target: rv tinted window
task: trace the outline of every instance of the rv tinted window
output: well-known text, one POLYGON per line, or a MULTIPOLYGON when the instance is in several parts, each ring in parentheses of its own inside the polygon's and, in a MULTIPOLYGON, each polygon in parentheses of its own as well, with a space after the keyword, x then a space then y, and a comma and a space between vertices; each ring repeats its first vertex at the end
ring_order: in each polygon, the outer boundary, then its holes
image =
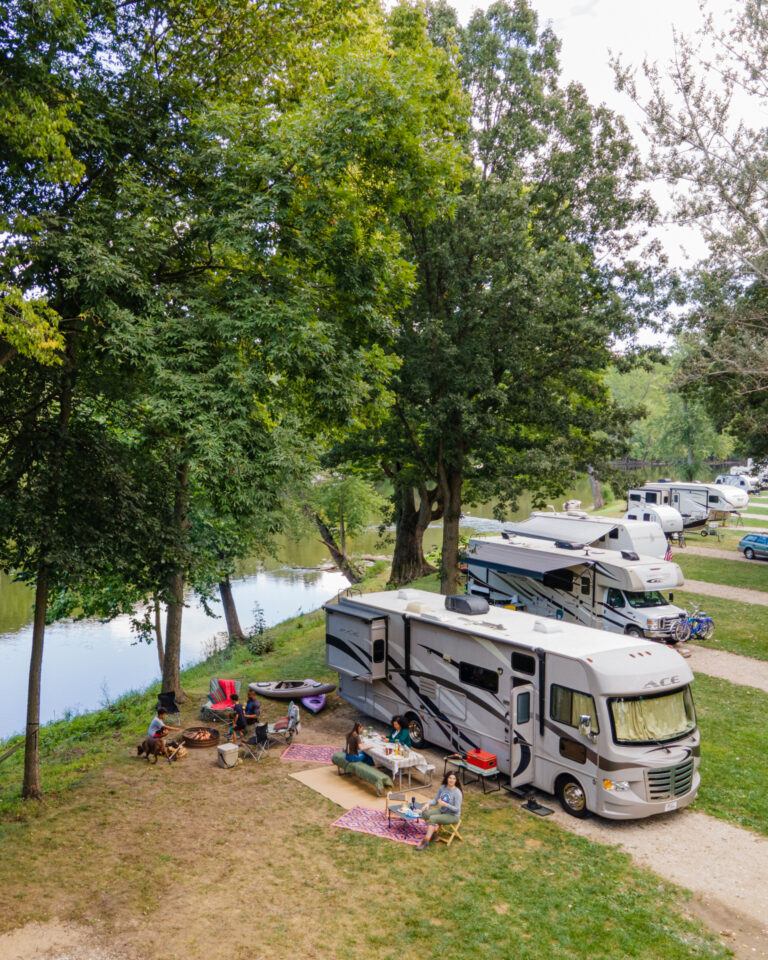
POLYGON ((531 715, 531 697, 529 691, 519 695, 517 702, 516 719, 517 724, 523 724, 529 722, 531 715))
POLYGON ((471 663, 464 662, 460 662, 459 667, 459 678, 461 683, 482 688, 493 693, 497 693, 499 684, 499 674, 494 670, 490 670, 471 663))
POLYGON ((536 662, 534 657, 530 655, 516 652, 513 652, 511 656, 511 664, 513 671, 526 674, 531 676, 535 675, 536 666, 536 662))
POLYGON ((646 521, 650 521, 651 519, 651 515, 648 513, 644 513, 643 516, 643 520, 646 521))
POLYGON ((718 496, 716 495, 710 495, 709 498, 709 503, 711 503, 715 504, 720 502, 718 496))
POLYGON ((613 528, 609 533, 609 537, 612 539, 618 539, 619 535, 619 531, 618 528, 613 528))
POLYGON ((552 719, 578 729, 580 715, 589 715, 591 719, 591 730, 597 734, 599 730, 594 701, 591 695, 553 684, 551 688, 550 715, 552 719))
POLYGON ((658 502, 657 497, 657 493, 654 491, 650 491, 646 493, 646 497, 645 499, 647 503, 655 504, 658 502))
POLYGON ((629 501, 636 502, 640 502, 641 498, 640 494, 632 493, 629 496, 629 501))
POLYGON ((581 595, 589 595, 591 587, 591 582, 589 576, 583 576, 580 578, 581 582, 581 595))
POLYGON ((384 661, 385 655, 385 642, 383 638, 374 639, 372 657, 373 663, 380 663, 384 661))
POLYGON ((573 572, 568 570, 561 570, 545 573, 543 575, 542 582, 545 587, 562 590, 568 592, 573 591, 573 572))

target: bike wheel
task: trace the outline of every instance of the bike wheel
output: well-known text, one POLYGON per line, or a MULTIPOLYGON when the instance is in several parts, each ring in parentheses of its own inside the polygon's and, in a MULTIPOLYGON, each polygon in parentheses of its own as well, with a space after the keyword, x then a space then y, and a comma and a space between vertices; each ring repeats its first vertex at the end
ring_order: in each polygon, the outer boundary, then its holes
POLYGON ((714 632, 714 624, 712 620, 710 620, 703 625, 701 633, 703 639, 708 640, 713 636, 714 632))
POLYGON ((675 637, 677 641, 683 642, 689 639, 691 635, 691 626, 688 620, 678 620, 674 629, 675 637))

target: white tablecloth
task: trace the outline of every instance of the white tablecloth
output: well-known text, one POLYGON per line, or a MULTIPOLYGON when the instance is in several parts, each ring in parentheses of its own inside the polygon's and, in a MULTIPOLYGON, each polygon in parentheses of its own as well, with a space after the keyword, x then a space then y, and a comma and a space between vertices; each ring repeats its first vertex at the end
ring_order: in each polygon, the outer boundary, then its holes
POLYGON ((416 769, 426 779, 430 766, 425 756, 409 747, 407 755, 392 752, 388 753, 387 749, 395 746, 383 738, 378 736, 361 740, 361 749, 368 753, 374 761, 390 769, 394 776, 398 776, 402 785, 402 770, 416 769))

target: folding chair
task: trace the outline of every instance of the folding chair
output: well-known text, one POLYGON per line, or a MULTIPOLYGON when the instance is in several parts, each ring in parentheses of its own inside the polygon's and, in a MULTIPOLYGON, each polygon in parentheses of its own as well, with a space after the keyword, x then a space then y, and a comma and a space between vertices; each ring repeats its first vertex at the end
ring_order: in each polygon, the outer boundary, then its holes
POLYGON ((459 819, 456 823, 450 824, 439 824, 436 838, 437 842, 445 843, 449 847, 455 838, 463 841, 463 837, 459 834, 459 828, 463 820, 459 819), (447 831, 448 835, 447 839, 439 835, 443 830, 447 831))
POLYGON ((267 724, 260 724, 255 727, 253 735, 247 739, 241 740, 239 746, 246 754, 257 762, 269 749, 270 744, 267 724))
POLYGON ((228 722, 231 718, 231 712, 233 704, 231 697, 232 693, 239 693, 240 680, 223 679, 211 679, 208 698, 201 708, 201 717, 206 720, 217 722, 228 722))
POLYGON ((156 711, 162 708, 164 708, 169 715, 175 715, 178 717, 180 714, 180 707, 175 698, 175 691, 163 691, 158 694, 158 699, 156 707, 156 711))
POLYGON ((294 737, 300 730, 300 714, 298 706, 291 701, 289 705, 288 712, 286 716, 279 718, 273 723, 268 725, 268 734, 270 743, 290 745, 294 737))

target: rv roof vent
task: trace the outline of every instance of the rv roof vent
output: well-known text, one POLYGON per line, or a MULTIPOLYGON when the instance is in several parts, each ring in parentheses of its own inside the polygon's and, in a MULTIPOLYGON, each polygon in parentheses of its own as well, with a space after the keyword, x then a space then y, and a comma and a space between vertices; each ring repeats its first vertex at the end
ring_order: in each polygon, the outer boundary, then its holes
POLYGON ((409 600, 417 599, 419 595, 418 591, 411 589, 402 589, 398 591, 397 596, 398 599, 409 600))
POLYGON ((551 620, 537 620, 534 623, 533 630, 540 633, 551 634, 561 632, 561 626, 557 621, 551 620))
POLYGON ((589 515, 586 512, 578 510, 567 510, 567 516, 584 519, 589 519, 589 515))
POLYGON ((640 559, 637 553, 633 551, 621 551, 621 556, 625 559, 631 561, 636 561, 640 559))
POLYGON ((419 601, 411 601, 406 606, 406 612, 420 614, 424 614, 430 611, 430 607, 426 604, 419 601))
POLYGON ((488 613, 489 607, 488 601, 483 597, 467 595, 454 595, 445 597, 445 608, 450 611, 467 615, 479 615, 488 613))

